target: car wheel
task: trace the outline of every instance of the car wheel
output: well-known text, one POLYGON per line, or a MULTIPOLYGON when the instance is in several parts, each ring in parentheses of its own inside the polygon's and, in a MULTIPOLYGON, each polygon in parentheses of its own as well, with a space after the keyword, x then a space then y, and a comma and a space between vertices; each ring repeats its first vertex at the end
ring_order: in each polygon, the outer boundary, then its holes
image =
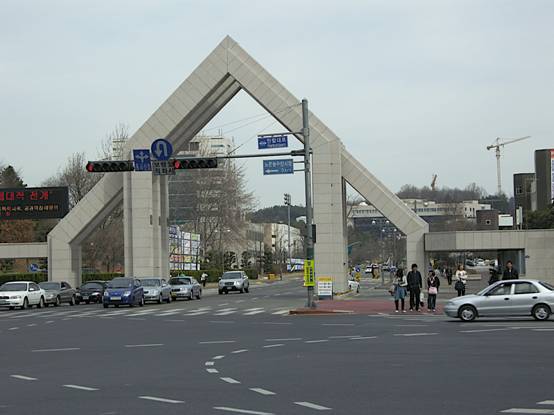
POLYGON ((22 305, 21 308, 23 310, 27 309, 28 307, 29 306, 27 297, 25 297, 22 305))
POLYGON ((103 308, 108 308, 108 304, 103 304, 103 308))
POLYGON ((146 304, 145 303, 144 296, 142 296, 139 302, 139 306, 142 307, 146 304))
POLYGON ((76 304, 75 297, 76 296, 72 296, 70 302, 68 303, 72 306, 74 306, 76 304))
POLYGON ((230 292, 226 289, 224 291, 225 296, 226 295, 230 292))
POLYGON ((203 291, 199 290, 197 295, 196 297, 199 301, 201 298, 202 292, 203 291))
POLYGON ((157 301, 158 304, 161 304, 163 300, 162 295, 160 292, 159 297, 157 301))
POLYGON ((222 295, 223 293, 223 291, 219 289, 218 292, 219 295, 222 295))
POLYGON ((37 304, 37 308, 43 308, 44 306, 44 297, 40 297, 39 303, 37 304))
POLYGON ((166 300, 168 304, 172 302, 172 298, 171 295, 168 295, 168 296, 167 300, 166 300))
POLYGON ((56 307, 60 306, 61 302, 61 300, 59 296, 57 297, 56 298, 56 302, 55 300, 54 306, 56 307))
POLYGON ((77 300, 75 300, 76 305, 80 305, 80 300, 75 299, 77 300))
POLYGON ((239 290, 239 293, 242 293, 240 294, 244 293, 245 290, 242 288, 239 290))
POLYGON ((49 307, 50 304, 45 302, 44 305, 45 307, 49 307))
POLYGON ((469 322, 474 320, 477 317, 477 313, 476 308, 470 305, 463 305, 459 310, 458 314, 460 319, 463 321, 469 322))
POLYGON ((249 286, 245 288, 244 291, 247 293, 249 293, 249 286))
POLYGON ((535 320, 541 321, 545 321, 548 320, 551 313, 550 307, 548 305, 544 304, 538 304, 533 307, 532 314, 535 320))
POLYGON ((189 299, 190 301, 194 300, 194 294, 193 290, 191 290, 189 299))

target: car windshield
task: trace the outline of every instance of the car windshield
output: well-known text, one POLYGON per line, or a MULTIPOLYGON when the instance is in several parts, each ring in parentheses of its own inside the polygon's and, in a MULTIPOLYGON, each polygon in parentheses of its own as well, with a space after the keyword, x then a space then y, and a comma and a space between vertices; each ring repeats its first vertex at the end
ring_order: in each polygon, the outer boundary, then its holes
POLYGON ((191 284, 191 280, 190 278, 182 277, 176 277, 178 278, 173 278, 169 280, 170 285, 189 285, 191 284))
POLYGON ((141 282, 143 286, 153 287, 156 286, 160 286, 161 284, 159 279, 142 279, 141 282))
POLYGON ((554 291, 554 286, 548 283, 541 281, 539 281, 539 284, 543 286, 545 288, 551 291, 554 291))
POLYGON ((132 287, 133 281, 132 279, 122 278, 116 278, 108 283, 108 288, 127 288, 132 287))
POLYGON ((225 272, 222 277, 222 279, 241 279, 242 277, 242 273, 238 272, 225 272))
POLYGON ((59 290, 60 288, 60 283, 56 282, 43 282, 39 284, 40 287, 45 290, 59 290))
POLYGON ((102 289, 103 287, 104 286, 100 283, 86 283, 80 288, 83 289, 102 289))
POLYGON ((27 284, 25 283, 5 283, 0 287, 0 291, 26 291, 27 289, 27 284))

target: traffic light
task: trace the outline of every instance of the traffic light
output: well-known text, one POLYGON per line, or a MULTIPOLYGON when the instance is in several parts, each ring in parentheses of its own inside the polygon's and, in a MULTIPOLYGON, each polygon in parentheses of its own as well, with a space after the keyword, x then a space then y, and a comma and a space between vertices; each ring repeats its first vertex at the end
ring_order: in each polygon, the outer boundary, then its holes
POLYGON ((134 165, 133 161, 89 161, 86 166, 86 171, 93 173, 116 172, 130 171, 134 171, 134 165))
POLYGON ((218 167, 218 158, 181 158, 172 160, 174 168, 177 170, 180 169, 195 169, 214 168, 218 167))
POLYGON ((291 205, 291 195, 287 193, 285 193, 284 196, 284 204, 287 205, 291 205))

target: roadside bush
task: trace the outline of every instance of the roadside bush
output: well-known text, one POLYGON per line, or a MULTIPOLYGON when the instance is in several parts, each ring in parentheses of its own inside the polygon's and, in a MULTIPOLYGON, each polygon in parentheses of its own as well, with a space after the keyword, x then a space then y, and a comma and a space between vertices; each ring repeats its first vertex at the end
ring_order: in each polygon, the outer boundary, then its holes
POLYGON ((2 273, 0 276, 0 284, 11 281, 32 281, 38 283, 45 281, 47 281, 48 277, 47 273, 2 273))
POLYGON ((122 273, 117 273, 114 272, 110 273, 90 273, 82 274, 82 282, 84 283, 88 281, 95 280, 109 281, 110 280, 117 277, 122 277, 125 275, 122 273))

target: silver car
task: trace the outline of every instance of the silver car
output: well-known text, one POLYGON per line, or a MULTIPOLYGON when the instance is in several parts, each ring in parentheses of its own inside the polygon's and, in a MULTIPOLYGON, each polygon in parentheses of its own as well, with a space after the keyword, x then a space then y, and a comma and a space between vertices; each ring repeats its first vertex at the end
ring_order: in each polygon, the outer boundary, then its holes
POLYGON ((228 294, 229 291, 238 291, 241 293, 245 292, 248 293, 249 291, 249 282, 248 277, 244 271, 226 271, 222 276, 219 281, 218 286, 218 294, 228 294))
POLYGON ((464 321, 472 321, 478 317, 519 316, 532 316, 537 320, 543 321, 548 319, 554 308, 554 286, 542 281, 528 279, 522 280, 511 280, 499 281, 487 287, 475 295, 469 295, 453 298, 446 303, 444 311, 447 316, 459 318, 464 321))
POLYGON ((170 303, 172 299, 171 294, 171 286, 167 283, 165 279, 161 278, 151 277, 153 278, 140 278, 141 283, 143 287, 144 293, 144 298, 145 302, 150 301, 154 301, 160 304, 164 301, 170 303))
POLYGON ((202 295, 202 287, 195 278, 187 276, 178 276, 170 279, 169 283, 171 287, 171 295, 174 300, 181 298, 192 300, 195 298, 200 299, 202 295))

